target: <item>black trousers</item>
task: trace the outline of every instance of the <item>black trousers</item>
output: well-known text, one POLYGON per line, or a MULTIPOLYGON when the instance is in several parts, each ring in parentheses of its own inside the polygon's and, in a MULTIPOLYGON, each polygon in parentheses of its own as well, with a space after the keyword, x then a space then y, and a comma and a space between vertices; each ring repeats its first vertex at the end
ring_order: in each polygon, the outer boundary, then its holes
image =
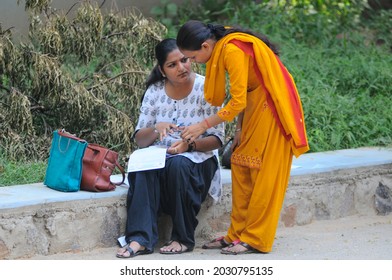
POLYGON ((193 248, 195 244, 195 239, 194 234, 198 221, 196 217, 200 210, 201 204, 206 199, 211 182, 218 167, 217 159, 213 157, 201 163, 195 163, 183 156, 174 156, 166 160, 165 168, 153 170, 134 172, 128 174, 129 188, 127 199, 127 219, 125 236, 128 243, 135 241, 149 249, 153 250, 158 241, 158 215, 161 211, 167 214, 171 217, 173 226, 171 234, 171 240, 175 240, 180 242, 189 248, 193 248))

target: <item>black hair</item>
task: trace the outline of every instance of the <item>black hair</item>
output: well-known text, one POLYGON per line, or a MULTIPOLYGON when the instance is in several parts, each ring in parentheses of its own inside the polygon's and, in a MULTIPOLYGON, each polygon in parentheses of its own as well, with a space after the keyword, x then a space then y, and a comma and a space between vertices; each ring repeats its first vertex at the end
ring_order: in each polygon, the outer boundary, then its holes
POLYGON ((164 63, 166 62, 168 54, 173 51, 177 49, 178 49, 178 47, 176 43, 176 40, 172 38, 166 38, 168 39, 164 39, 155 46, 155 57, 157 61, 157 63, 150 73, 145 83, 146 89, 147 90, 149 86, 157 82, 162 81, 166 79, 162 74, 159 68, 159 67, 163 70, 164 63))
POLYGON ((239 27, 226 27, 222 25, 218 24, 206 24, 200 21, 194 20, 190 20, 183 25, 179 30, 177 36, 177 44, 180 49, 194 51, 201 49, 202 43, 209 39, 212 39, 217 41, 229 34, 237 32, 245 33, 256 37, 263 41, 276 55, 279 55, 279 51, 276 45, 271 42, 265 35, 255 33, 255 32, 239 27))

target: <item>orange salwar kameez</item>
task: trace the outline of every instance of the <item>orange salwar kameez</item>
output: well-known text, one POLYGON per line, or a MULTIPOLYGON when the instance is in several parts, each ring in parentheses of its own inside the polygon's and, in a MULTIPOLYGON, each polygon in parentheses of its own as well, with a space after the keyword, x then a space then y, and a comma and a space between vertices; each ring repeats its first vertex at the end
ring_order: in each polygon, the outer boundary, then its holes
POLYGON ((213 104, 222 103, 225 93, 224 88, 225 72, 229 74, 231 99, 218 114, 223 119, 231 122, 240 112, 244 113, 242 122, 241 139, 240 145, 234 151, 231 160, 232 182, 232 204, 231 223, 224 240, 231 241, 239 240, 262 252, 271 252, 289 178, 293 154, 298 156, 309 149, 307 142, 301 103, 291 76, 282 67, 279 60, 264 43, 252 36, 241 33, 233 33, 224 37, 217 42, 211 58, 207 64, 205 94, 207 101, 213 104), (290 81, 289 85, 283 84, 290 81))

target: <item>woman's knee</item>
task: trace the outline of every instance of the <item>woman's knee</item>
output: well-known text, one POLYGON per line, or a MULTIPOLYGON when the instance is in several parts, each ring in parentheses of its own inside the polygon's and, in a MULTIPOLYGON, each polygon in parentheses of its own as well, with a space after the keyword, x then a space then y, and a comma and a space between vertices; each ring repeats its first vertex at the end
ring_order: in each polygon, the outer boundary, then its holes
POLYGON ((169 169, 170 173, 173 174, 180 174, 185 171, 191 169, 192 169, 192 161, 185 157, 181 156, 176 156, 172 158, 167 162, 167 169, 169 169))

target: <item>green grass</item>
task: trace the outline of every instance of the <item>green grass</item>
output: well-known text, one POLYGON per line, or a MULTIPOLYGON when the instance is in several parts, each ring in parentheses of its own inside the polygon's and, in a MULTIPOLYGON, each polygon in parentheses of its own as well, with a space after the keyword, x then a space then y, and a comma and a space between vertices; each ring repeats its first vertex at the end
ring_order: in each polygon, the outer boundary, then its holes
POLYGON ((392 85, 392 76, 390 69, 392 58, 390 54, 378 48, 353 45, 347 45, 343 47, 338 45, 333 49, 325 49, 321 46, 308 47, 297 45, 285 46, 283 59, 295 78, 302 100, 305 113, 305 117, 311 152, 317 152, 338 149, 354 148, 364 146, 387 146, 392 144, 392 100, 390 96, 392 85))
POLYGON ((45 162, 10 162, 0 158, 0 187, 14 185, 43 182, 45 175, 47 163, 45 162))

